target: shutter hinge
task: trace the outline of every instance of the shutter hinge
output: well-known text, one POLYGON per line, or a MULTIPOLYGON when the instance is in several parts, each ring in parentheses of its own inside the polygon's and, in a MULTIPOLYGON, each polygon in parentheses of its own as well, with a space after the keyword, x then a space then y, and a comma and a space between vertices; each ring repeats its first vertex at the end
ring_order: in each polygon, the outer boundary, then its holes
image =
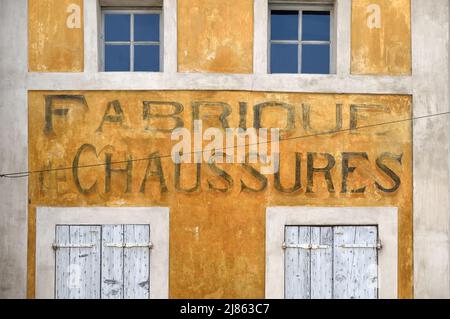
POLYGON ((94 248, 95 246, 95 244, 60 244, 54 243, 53 242, 52 247, 55 250, 65 248, 94 248))
MULTIPOLYGON (((329 249, 330 247, 329 245, 325 245, 303 244, 289 244, 283 243, 282 246, 283 249, 299 249, 312 250, 325 249, 329 249)), ((368 248, 380 250, 382 249, 382 245, 381 241, 378 241, 376 245, 354 244, 346 244, 338 246, 341 248, 352 249, 361 249, 368 248)))
POLYGON ((363 248, 372 249, 382 250, 382 245, 381 241, 378 241, 376 245, 358 244, 346 244, 338 246, 341 248, 354 249, 365 249, 363 248))
POLYGON ((114 243, 105 244, 106 247, 115 248, 146 248, 151 249, 153 248, 153 244, 151 242, 149 243, 141 244, 135 243, 131 243, 121 244, 123 243, 113 244, 114 243))
POLYGON ((292 249, 292 248, 309 250, 328 249, 331 247, 328 245, 324 245, 306 244, 289 244, 283 243, 282 246, 283 249, 292 249))

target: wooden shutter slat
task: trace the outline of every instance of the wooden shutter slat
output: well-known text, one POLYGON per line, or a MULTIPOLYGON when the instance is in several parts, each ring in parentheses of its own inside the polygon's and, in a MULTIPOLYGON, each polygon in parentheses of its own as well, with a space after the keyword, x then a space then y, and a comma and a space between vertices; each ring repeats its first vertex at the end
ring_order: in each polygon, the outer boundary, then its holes
MULTIPOLYGON (((310 261, 311 251, 303 249, 287 249, 285 253, 285 263, 286 267, 285 270, 286 273, 285 278, 285 298, 290 299, 310 299, 310 261)), ((285 228, 285 241, 287 245, 309 244, 311 243, 310 232, 310 227, 302 227, 291 226, 285 228)))
POLYGON ((119 249, 112 247, 108 247, 107 244, 112 243, 123 243, 124 239, 124 225, 104 225, 102 228, 102 264, 101 293, 101 299, 122 299, 124 291, 123 270, 123 249, 119 249))
POLYGON ((311 250, 311 299, 332 299, 333 279, 333 251, 332 247, 333 241, 333 231, 332 227, 311 227, 311 245, 323 245, 329 247, 326 249, 311 250))
POLYGON ((364 245, 370 245, 376 247, 377 241, 377 227, 371 227, 360 226, 356 227, 335 227, 334 234, 334 298, 339 299, 377 299, 377 248, 360 248, 354 249, 340 247, 343 245, 349 244, 364 245))
MULTIPOLYGON (((55 299, 70 299, 70 292, 69 288, 70 278, 69 276, 70 272, 70 253, 69 249, 57 249, 55 252, 56 273, 55 280, 55 299)), ((55 243, 61 245, 70 245, 69 226, 56 226, 55 235, 55 243)))
MULTIPOLYGON (((149 267, 150 255, 150 249, 147 247, 134 247, 130 248, 124 249, 124 299, 149 299, 150 279, 150 271, 149 267)), ((150 232, 149 225, 124 225, 124 240, 125 244, 130 243, 150 243, 150 232)))
POLYGON ((56 250, 56 298, 65 299, 95 299, 100 298, 100 244, 101 230, 100 226, 57 226, 56 231, 56 244, 70 247, 56 250), (92 248, 79 246, 89 246, 94 245, 92 248))

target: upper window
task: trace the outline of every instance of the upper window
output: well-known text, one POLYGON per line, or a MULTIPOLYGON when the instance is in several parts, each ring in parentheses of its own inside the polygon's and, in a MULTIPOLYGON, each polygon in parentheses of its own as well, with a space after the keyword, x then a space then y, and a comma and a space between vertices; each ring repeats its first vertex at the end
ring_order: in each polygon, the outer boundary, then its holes
POLYGON ((117 71, 128 72, 157 72, 161 71, 162 53, 161 39, 162 27, 161 10, 135 10, 131 11, 121 10, 103 10, 103 33, 104 71, 111 72, 117 71))
POLYGON ((294 73, 317 74, 330 74, 332 69, 333 43, 333 23, 333 5, 273 5, 270 9, 270 73, 294 73))

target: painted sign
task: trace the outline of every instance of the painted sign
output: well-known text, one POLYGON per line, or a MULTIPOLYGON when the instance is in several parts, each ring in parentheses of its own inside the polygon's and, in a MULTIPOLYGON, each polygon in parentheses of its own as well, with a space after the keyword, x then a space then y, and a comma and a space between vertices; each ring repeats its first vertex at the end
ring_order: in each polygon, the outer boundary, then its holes
POLYGON ((272 206, 319 206, 323 207, 362 206, 399 206, 399 296, 410 296, 412 288, 412 207, 411 96, 398 96, 239 92, 186 91, 98 91, 67 92, 34 91, 29 93, 29 169, 41 172, 30 175, 30 207, 43 206, 168 206, 171 214, 170 297, 264 297, 264 216, 266 208, 272 206), (272 174, 263 174, 259 163, 174 163, 171 157, 172 148, 178 141, 170 139, 175 128, 185 128, 194 133, 194 123, 197 119, 202 121, 204 130, 214 128, 224 131, 228 128, 280 128, 279 169, 272 174))

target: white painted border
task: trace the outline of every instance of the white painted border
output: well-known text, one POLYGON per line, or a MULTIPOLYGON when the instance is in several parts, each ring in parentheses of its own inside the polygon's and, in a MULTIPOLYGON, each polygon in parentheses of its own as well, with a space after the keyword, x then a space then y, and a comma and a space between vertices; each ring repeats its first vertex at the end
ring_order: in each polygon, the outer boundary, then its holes
POLYGON ((29 73, 27 85, 29 90, 170 90, 217 90, 224 91, 231 90, 248 91, 281 92, 346 94, 403 94, 410 95, 412 91, 412 77, 368 76, 311 75, 307 74, 294 75, 274 74, 259 75, 180 73, 169 74, 165 73, 119 72, 101 72, 92 74, 74 73, 29 73))
POLYGON ((383 245, 378 255, 379 293, 379 299, 396 299, 398 295, 397 289, 398 253, 398 209, 393 207, 269 207, 266 211, 266 262, 265 285, 265 297, 269 299, 284 299, 284 251, 281 246, 284 241, 286 225, 323 226, 354 225, 374 225, 378 226, 379 237, 383 245))
POLYGON ((254 33, 253 37, 254 41, 253 48, 253 68, 254 74, 268 74, 268 56, 267 52, 268 44, 268 31, 269 13, 269 9, 268 0, 254 0, 254 33))
POLYGON ((52 245, 55 240, 55 226, 61 224, 86 225, 127 224, 150 224, 151 241, 154 246, 151 252, 150 264, 152 288, 150 292, 150 298, 167 299, 169 290, 169 209, 158 207, 73 207, 69 208, 55 207, 38 207, 36 218, 36 299, 54 299, 55 271, 55 255, 52 245))
POLYGON ((178 7, 177 0, 163 0, 163 10, 164 20, 163 35, 164 39, 163 41, 164 45, 163 62, 164 63, 163 67, 164 73, 171 74, 176 73, 178 69, 178 48, 177 43, 178 27, 177 17, 178 7))

